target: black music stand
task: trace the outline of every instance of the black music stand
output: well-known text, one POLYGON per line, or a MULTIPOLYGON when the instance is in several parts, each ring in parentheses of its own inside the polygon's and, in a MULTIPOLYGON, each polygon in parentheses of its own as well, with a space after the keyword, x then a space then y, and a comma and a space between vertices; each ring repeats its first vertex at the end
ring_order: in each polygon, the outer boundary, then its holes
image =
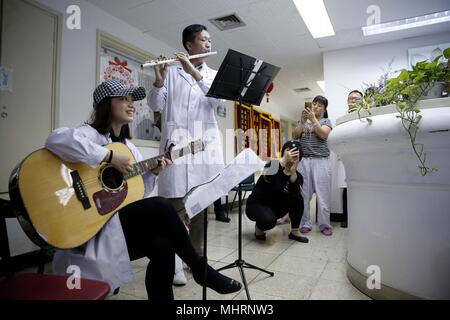
MULTIPOLYGON (((281 68, 272 65, 263 61, 238 52, 230 49, 220 67, 212 85, 206 96, 233 101, 238 101, 240 107, 243 102, 255 105, 260 105, 267 89, 281 68)), ((251 300, 244 272, 244 268, 255 269, 266 273, 273 277, 274 273, 245 262, 242 258, 242 197, 241 188, 239 188, 238 195, 239 212, 238 225, 238 259, 234 262, 228 265, 218 269, 218 271, 229 269, 235 267, 239 269, 244 285, 246 291, 247 299, 251 300)))
POLYGON ((208 210, 206 207, 203 211, 204 215, 204 222, 203 220, 204 226, 204 231, 203 229, 204 235, 203 234, 204 240, 204 246, 203 250, 204 258, 204 278, 204 282, 202 288, 202 300, 206 300, 207 298, 207 269, 208 265, 207 252, 207 226, 208 222, 207 217, 208 210))

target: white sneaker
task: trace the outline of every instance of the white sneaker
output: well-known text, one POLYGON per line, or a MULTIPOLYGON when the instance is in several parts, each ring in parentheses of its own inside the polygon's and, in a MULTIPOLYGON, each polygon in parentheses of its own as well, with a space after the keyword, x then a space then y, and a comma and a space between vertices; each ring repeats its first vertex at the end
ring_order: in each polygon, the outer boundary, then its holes
POLYGON ((175 274, 173 280, 173 285, 176 286, 183 286, 187 284, 187 279, 183 270, 182 269, 176 273, 175 274))

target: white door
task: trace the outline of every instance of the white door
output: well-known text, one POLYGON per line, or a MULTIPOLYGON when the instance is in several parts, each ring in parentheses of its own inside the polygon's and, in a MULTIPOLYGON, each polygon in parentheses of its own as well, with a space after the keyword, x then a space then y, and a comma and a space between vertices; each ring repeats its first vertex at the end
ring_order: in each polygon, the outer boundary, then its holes
MULTIPOLYGON (((4 198, 8 189, 8 182, 11 171, 30 153, 36 149, 41 148, 46 138, 53 128, 55 107, 55 84, 56 76, 58 16, 30 2, 22 0, 3 0, 0 66, 13 70, 12 79, 12 91, 0 91, 0 192, 4 198)), ((23 247, 23 242, 27 243, 28 239, 17 239, 13 242, 23 247)), ((10 236, 16 237, 22 231, 9 230, 10 236)), ((12 249, 12 254, 22 253, 17 251, 27 251, 26 249, 16 250, 12 249)))

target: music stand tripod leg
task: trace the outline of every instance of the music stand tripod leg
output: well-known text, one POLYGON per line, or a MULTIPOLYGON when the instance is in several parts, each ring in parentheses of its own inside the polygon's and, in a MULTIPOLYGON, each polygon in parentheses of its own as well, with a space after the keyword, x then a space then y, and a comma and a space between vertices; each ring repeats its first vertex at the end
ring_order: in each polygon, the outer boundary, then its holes
POLYGON ((241 276, 244 286, 246 292, 247 300, 251 300, 250 294, 249 293, 248 286, 245 275, 243 268, 243 265, 240 263, 238 266, 239 271, 241 275, 241 276))
POLYGON ((267 274, 271 276, 274 276, 274 273, 259 267, 253 265, 246 262, 245 261, 242 267, 245 268, 258 270, 267 274))
POLYGON ((207 208, 206 208, 203 213, 204 213, 204 239, 203 255, 204 253, 204 276, 203 287, 202 298, 203 300, 207 300, 207 269, 208 265, 207 252, 207 208))
POLYGON ((242 198, 242 194, 241 185, 239 185, 238 190, 238 216, 239 214, 238 221, 238 259, 234 262, 217 270, 219 271, 229 269, 234 267, 238 268, 241 275, 242 280, 246 293, 248 300, 251 300, 245 275, 244 268, 255 269, 266 273, 271 276, 274 276, 274 273, 266 270, 247 263, 242 258, 242 202, 243 202, 242 198))

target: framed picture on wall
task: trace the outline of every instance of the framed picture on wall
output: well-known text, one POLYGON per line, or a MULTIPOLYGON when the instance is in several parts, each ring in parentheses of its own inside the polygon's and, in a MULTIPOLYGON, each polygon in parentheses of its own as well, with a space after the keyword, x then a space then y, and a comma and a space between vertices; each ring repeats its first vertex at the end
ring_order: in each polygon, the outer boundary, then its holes
MULTIPOLYGON (((141 69, 141 64, 149 60, 154 59, 154 56, 144 51, 99 30, 97 36, 97 82, 99 83, 111 79, 116 79, 128 86, 143 86, 148 94, 152 87, 154 80, 154 73, 152 68, 141 69)), ((162 114, 152 111, 147 104, 147 99, 135 102, 136 113, 133 121, 130 125, 131 134, 134 142, 137 146, 155 147, 159 147, 159 142, 161 138, 161 122, 162 114)))

